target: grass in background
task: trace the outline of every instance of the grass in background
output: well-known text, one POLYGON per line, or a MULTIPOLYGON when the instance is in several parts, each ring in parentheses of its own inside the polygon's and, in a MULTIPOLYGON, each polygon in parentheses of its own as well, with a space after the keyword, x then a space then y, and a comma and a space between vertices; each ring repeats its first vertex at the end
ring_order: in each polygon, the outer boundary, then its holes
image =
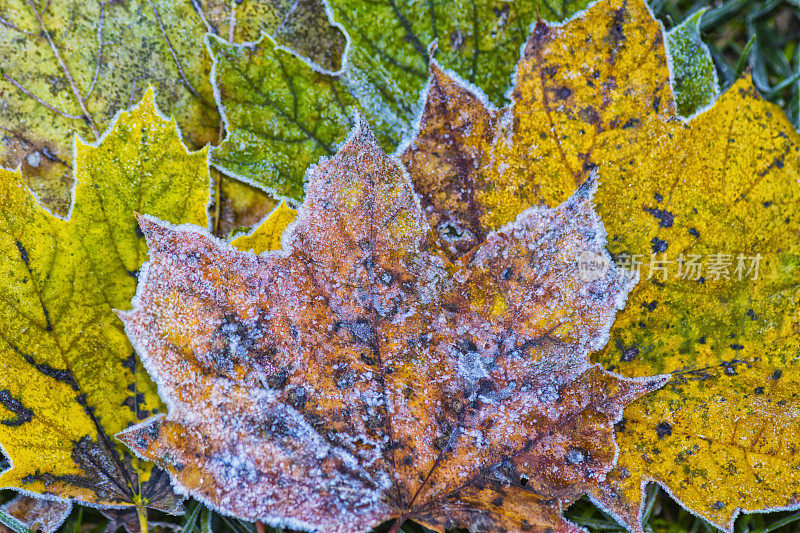
MULTIPOLYGON (((708 44, 718 72, 721 92, 726 90, 744 70, 749 68, 757 87, 765 98, 783 108, 796 127, 800 129, 800 0, 731 0, 712 3, 700 22, 704 41, 708 44)), ((256 533, 280 531, 220 515, 191 500, 185 503, 186 516, 172 517, 151 510, 150 523, 161 522, 157 530, 184 533, 256 533)), ((645 510, 646 531, 656 533, 715 533, 719 530, 683 509, 654 483, 648 486, 645 510)), ((734 528, 734 533, 800 533, 800 511, 739 515, 734 528)), ((592 532, 621 532, 626 531, 584 497, 565 512, 568 518, 592 532)), ((653 11, 669 30, 703 7, 709 7, 709 2, 682 0, 649 0, 653 11)), ((60 533, 108 533, 109 520, 95 509, 76 505, 71 515, 60 529, 60 533)), ((408 522, 402 529, 407 533, 422 533, 428 530, 408 522)), ((10 499, 14 493, 4 490, 0 495, 0 502, 10 499)), ((381 533, 387 532, 391 524, 384 524, 375 531, 381 533)), ((0 458, 0 470, 7 467, 0 458)))
POLYGON ((745 69, 749 68, 756 86, 765 98, 783 108, 796 128, 800 128, 800 0, 766 0, 762 1, 742 0, 719 1, 711 3, 700 1, 678 0, 648 0, 655 14, 669 30, 703 7, 711 7, 700 20, 703 39, 709 46, 717 70, 722 91, 726 90, 745 69))

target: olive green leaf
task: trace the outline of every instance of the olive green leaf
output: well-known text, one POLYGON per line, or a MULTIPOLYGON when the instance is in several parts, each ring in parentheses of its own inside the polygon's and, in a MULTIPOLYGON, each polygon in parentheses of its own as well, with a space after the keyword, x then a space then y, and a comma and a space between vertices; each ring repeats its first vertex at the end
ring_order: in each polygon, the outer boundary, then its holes
POLYGON ((308 166, 323 156, 334 155, 337 144, 351 127, 351 108, 356 102, 341 81, 278 45, 268 35, 253 45, 234 45, 214 36, 208 36, 208 48, 214 61, 213 72, 217 95, 228 133, 226 139, 212 151, 212 164, 227 174, 264 189, 280 197, 303 198, 303 177, 308 166))
POLYGON ((708 9, 701 9, 667 33, 668 53, 672 80, 673 90, 680 115, 687 117, 713 103, 719 93, 717 74, 709 49, 703 42, 700 35, 700 23, 703 15, 708 9))

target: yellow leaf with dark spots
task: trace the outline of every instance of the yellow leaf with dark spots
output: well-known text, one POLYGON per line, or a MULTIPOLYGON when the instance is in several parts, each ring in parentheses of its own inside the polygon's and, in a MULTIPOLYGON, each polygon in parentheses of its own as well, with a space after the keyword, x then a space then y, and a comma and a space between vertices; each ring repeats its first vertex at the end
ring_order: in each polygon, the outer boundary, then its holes
POLYGON ((148 462, 134 458, 112 435, 148 416, 164 410, 154 386, 139 364, 114 310, 129 309, 141 265, 147 258, 147 248, 134 216, 135 212, 157 212, 170 221, 207 225, 208 182, 207 149, 189 153, 180 140, 174 120, 162 119, 155 105, 155 95, 150 89, 136 109, 121 113, 98 146, 76 141, 74 200, 68 220, 58 218, 41 207, 19 173, 0 169, 0 362, 0 442, 12 465, 0 475, 0 486, 77 500, 100 506, 148 506, 175 513, 180 498, 173 494, 167 475, 148 462))
MULTIPOLYGON (((638 530, 642 481, 661 482, 685 507, 728 530, 739 511, 796 507, 800 490, 800 460, 795 452, 800 426, 800 401, 796 394, 800 371, 800 138, 781 110, 761 99, 748 78, 738 81, 708 110, 687 122, 679 118, 670 85, 662 30, 641 0, 603 0, 564 26, 536 25, 518 65, 512 105, 502 109, 487 108, 470 88, 433 64, 425 108, 417 136, 402 155, 428 216, 452 255, 469 249, 531 205, 555 206, 565 200, 592 171, 600 179, 596 201, 608 233, 609 250, 618 264, 640 272, 641 278, 611 331, 611 342, 592 359, 628 377, 668 372, 674 376, 668 386, 626 408, 624 423, 618 426, 619 462, 611 477, 619 486, 594 494, 600 503, 615 510, 630 527, 638 530)), ((593 258, 585 258, 591 273, 593 258)))

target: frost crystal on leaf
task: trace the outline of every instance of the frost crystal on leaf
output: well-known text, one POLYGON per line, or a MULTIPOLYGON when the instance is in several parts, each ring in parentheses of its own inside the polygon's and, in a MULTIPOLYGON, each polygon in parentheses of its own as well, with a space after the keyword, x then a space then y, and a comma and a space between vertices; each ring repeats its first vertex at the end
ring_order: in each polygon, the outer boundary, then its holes
POLYGON ((593 179, 582 185, 571 199, 555 209, 532 208, 453 263, 449 260, 423 212, 402 165, 382 152, 366 124, 360 124, 338 154, 312 171, 307 199, 283 238, 283 249, 257 255, 233 250, 194 226, 172 227, 147 216, 140 220, 151 254, 132 311, 123 316, 126 328, 169 408, 168 416, 149 420, 118 435, 134 451, 161 464, 192 495, 226 512, 246 519, 323 531, 363 531, 391 518, 412 519, 436 529, 477 523, 496 528, 552 527, 565 531, 578 530, 559 516, 562 508, 603 480, 616 459, 613 426, 624 405, 665 383, 662 377, 644 380, 623 379, 587 362, 589 353, 606 342, 609 327, 633 282, 614 268, 590 282, 580 279, 575 258, 586 251, 604 255, 605 233, 592 205, 593 179))

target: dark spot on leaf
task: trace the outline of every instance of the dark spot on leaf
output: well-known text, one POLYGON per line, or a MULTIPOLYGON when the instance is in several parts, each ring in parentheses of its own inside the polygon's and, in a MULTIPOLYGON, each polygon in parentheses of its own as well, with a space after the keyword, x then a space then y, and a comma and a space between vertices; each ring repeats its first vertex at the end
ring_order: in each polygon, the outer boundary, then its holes
POLYGON ((0 420, 0 424, 11 427, 17 427, 32 420, 33 416, 33 411, 27 408, 17 399, 12 396, 9 389, 0 390, 0 404, 1 404, 17 416, 13 419, 6 419, 0 420))
POLYGON ((731 362, 722 362, 721 365, 723 368, 724 373, 729 376, 737 375, 735 364, 731 362))
POLYGON ((572 93, 571 89, 565 86, 561 87, 555 91, 557 99, 564 100, 570 97, 572 93))
POLYGON ((694 237, 699 238, 700 235, 698 230, 694 228, 689 228, 688 233, 694 237))
POLYGON ((131 353, 128 357, 122 360, 122 366, 127 369, 131 372, 135 372, 136 364, 136 353, 131 353))
POLYGON ((15 243, 18 250, 20 256, 26 266, 30 271, 29 262, 29 257, 26 249, 20 240, 16 240, 15 243))
POLYGON ((765 394, 764 393, 764 388, 763 386, 759 386, 754 389, 754 394, 759 395, 765 394))
POLYGON ((667 251, 668 246, 667 242, 656 237, 651 240, 652 245, 652 249, 653 253, 658 253, 667 251))
POLYGON ((637 118, 631 118, 623 124, 622 129, 629 129, 639 124, 641 121, 637 118))
POLYGON ((649 213, 658 219, 659 225, 664 228, 671 228, 673 223, 675 222, 675 215, 664 209, 660 209, 653 207, 643 207, 642 209, 645 213, 649 213))
POLYGON ((777 380, 781 378, 782 376, 782 370, 780 369, 776 369, 773 373, 770 379, 775 380, 777 380))
POLYGON ((628 362, 632 361, 637 358, 639 354, 639 350, 638 346, 634 345, 623 350, 621 357, 622 361, 628 362))
POLYGON ((290 389, 287 396, 287 403, 299 411, 303 410, 308 400, 308 392, 304 388, 300 387, 295 387, 290 389))
POLYGON ((672 435, 672 427, 670 423, 665 421, 661 421, 656 427, 656 432, 659 439, 663 439, 663 438, 672 435))
POLYGON ((285 386, 288 381, 289 377, 289 368, 287 367, 282 369, 278 372, 272 375, 267 378, 267 384, 270 388, 279 390, 285 386))
POLYGON ((370 346, 374 346, 376 341, 375 332, 371 322, 365 318, 359 318, 354 321, 345 323, 345 324, 353 339, 357 342, 370 346))

